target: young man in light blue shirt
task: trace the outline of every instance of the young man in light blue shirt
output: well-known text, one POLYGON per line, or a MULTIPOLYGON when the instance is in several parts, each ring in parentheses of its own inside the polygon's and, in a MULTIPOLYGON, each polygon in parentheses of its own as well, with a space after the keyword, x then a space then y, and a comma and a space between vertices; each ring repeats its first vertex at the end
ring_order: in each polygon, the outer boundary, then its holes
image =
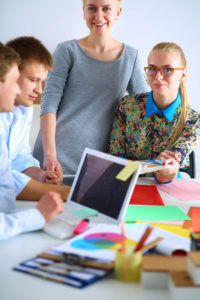
POLYGON ((16 100, 13 112, 5 114, 1 116, 6 133, 6 142, 9 155, 9 163, 10 161, 16 191, 17 199, 24 200, 37 200, 47 191, 52 190, 61 194, 63 200, 66 200, 69 192, 69 187, 58 185, 62 182, 62 178, 55 172, 40 169, 39 163, 32 155, 29 142, 29 136, 32 120, 33 108, 32 106, 38 95, 42 93, 42 86, 47 76, 48 71, 52 69, 52 57, 48 50, 44 46, 41 42, 33 37, 20 37, 8 42, 7 45, 15 50, 19 54, 21 61, 19 66, 20 74, 18 82, 21 92, 17 97, 16 100))
MULTIPOLYGON (((45 222, 49 221, 59 213, 63 211, 63 202, 59 194, 52 192, 45 194, 41 199, 35 209, 34 208, 12 214, 5 214, 12 211, 15 206, 15 189, 8 159, 8 154, 5 142, 5 134, 3 127, 2 121, 0 118, 0 240, 8 238, 20 233, 40 229, 44 226, 45 222)), ((20 89, 17 82, 18 82, 19 74, 18 66, 20 59, 18 55, 14 50, 7 47, 0 43, 0 116, 7 112, 12 111, 16 97, 20 93, 20 89)))

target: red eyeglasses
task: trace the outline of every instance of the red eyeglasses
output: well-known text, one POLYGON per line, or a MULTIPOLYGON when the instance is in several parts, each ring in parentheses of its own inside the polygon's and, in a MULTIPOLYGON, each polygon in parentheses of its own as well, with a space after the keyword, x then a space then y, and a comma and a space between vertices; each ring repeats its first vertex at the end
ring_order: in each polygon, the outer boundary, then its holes
POLYGON ((164 67, 149 66, 144 68, 146 74, 150 76, 155 76, 159 70, 161 73, 161 74, 168 77, 173 75, 174 71, 179 70, 184 70, 184 68, 177 68, 162 66, 164 67))

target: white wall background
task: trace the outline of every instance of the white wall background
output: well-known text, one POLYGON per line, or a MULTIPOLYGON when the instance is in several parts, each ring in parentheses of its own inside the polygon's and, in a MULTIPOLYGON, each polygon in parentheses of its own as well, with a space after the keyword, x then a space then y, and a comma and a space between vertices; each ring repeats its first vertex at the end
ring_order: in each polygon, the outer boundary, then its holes
MULTIPOLYGON (((188 86, 188 91, 190 103, 197 109, 200 110, 200 105, 198 91, 200 84, 199 80, 200 64, 200 0, 122 0, 122 13, 113 30, 113 36, 117 39, 139 49, 143 64, 146 65, 147 57, 152 47, 157 43, 163 41, 170 41, 178 43, 183 49, 187 57, 189 73, 188 86)), ((87 35, 88 31, 82 16, 82 0, 0 0, 0 41, 4 43, 13 38, 24 35, 31 35, 40 39, 52 53, 58 43, 63 41, 82 37, 87 35)), ((200 159, 198 154, 200 150, 200 144, 196 148, 196 153, 198 177, 200 178, 200 159)))

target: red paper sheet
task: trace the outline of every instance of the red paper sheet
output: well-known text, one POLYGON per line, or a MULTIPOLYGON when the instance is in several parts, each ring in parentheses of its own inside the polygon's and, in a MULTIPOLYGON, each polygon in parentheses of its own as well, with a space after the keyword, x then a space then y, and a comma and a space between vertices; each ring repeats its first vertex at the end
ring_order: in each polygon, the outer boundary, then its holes
POLYGON ((152 185, 136 185, 130 201, 129 204, 146 205, 155 205, 164 206, 164 204, 156 186, 152 185))

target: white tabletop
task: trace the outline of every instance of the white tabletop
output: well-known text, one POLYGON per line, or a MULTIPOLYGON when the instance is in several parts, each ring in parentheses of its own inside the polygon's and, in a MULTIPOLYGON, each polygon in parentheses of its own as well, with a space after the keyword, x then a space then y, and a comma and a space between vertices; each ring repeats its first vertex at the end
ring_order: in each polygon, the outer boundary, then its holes
POLYGON ((56 283, 29 275, 14 271, 11 269, 18 263, 35 256, 39 253, 57 244, 59 240, 56 240, 41 231, 28 234, 24 234, 6 241, 0 243, 1 270, 0 271, 0 300, 55 300, 57 299, 62 300, 70 299, 75 300, 80 299, 91 300, 95 298, 105 300, 121 300, 124 296, 128 299, 131 299, 144 300, 142 299, 155 300, 156 295, 161 300, 170 299, 167 290, 154 291, 142 290, 141 284, 125 283, 118 281, 112 277, 106 278, 83 289, 79 289, 58 283, 56 283))
MULTIPOLYGON (((23 234, 8 240, 0 242, 0 300, 55 300, 70 299, 74 300, 79 299, 88 300, 97 298, 104 300, 133 299, 142 300, 146 299, 151 300, 160 299, 165 300, 170 298, 168 290, 144 290, 139 283, 125 283, 118 281, 112 276, 99 281, 83 289, 79 289, 28 275, 11 270, 14 266, 23 261, 34 257, 39 253, 46 250, 59 243, 60 243, 60 240, 55 239, 41 231, 23 234)), ((169 195, 161 191, 159 191, 166 205, 177 205, 186 213, 190 205, 200 206, 200 201, 186 202, 181 202, 169 195)), ((26 207, 35 206, 35 202, 29 202, 19 201, 16 206, 21 209, 26 207)), ((138 183, 143 184, 151 183, 151 179, 140 179, 138 183)))

